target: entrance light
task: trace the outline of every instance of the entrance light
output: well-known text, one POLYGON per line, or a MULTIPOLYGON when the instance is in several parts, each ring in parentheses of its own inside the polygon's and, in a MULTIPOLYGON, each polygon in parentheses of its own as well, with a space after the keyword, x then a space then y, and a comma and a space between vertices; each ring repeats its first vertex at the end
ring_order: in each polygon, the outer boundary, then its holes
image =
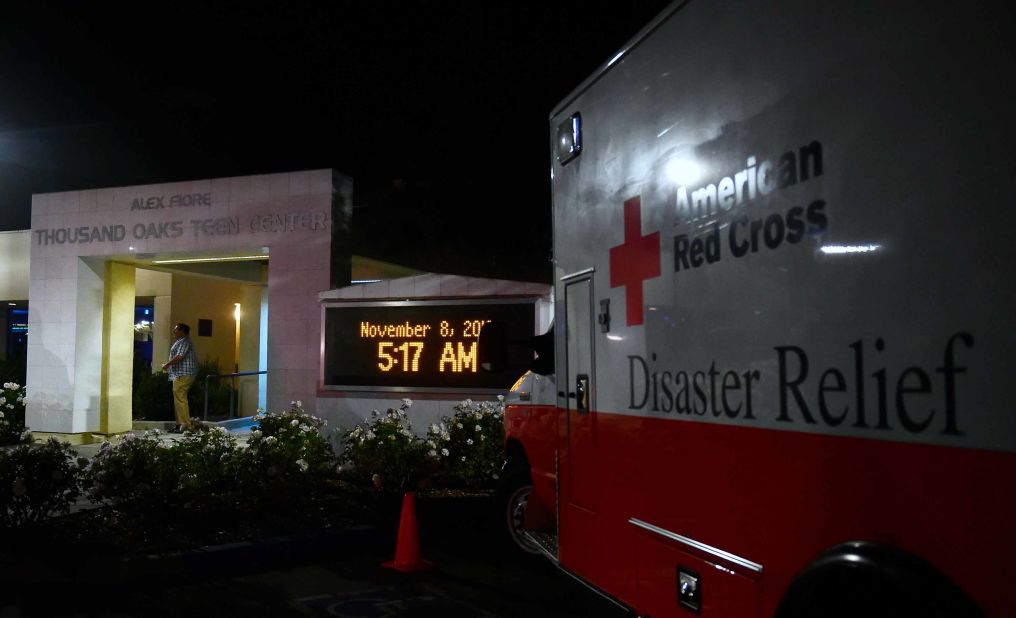
POLYGON ((239 303, 234 303, 234 316, 235 320, 239 322, 241 318, 241 304, 239 303))
POLYGON ((173 264, 190 263, 213 262, 245 261, 254 260, 265 260, 269 259, 269 255, 249 255, 245 256, 222 257, 202 258, 183 258, 177 259, 155 260, 152 261, 153 264, 173 264))

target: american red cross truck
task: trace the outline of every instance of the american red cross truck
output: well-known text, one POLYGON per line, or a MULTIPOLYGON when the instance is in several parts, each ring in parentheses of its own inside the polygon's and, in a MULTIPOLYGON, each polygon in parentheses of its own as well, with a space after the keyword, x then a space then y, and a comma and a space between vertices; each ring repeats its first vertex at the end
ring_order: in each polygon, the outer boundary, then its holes
POLYGON ((527 373, 513 390, 507 411, 506 515, 519 541, 620 604, 644 616, 1016 616, 1016 412, 1013 179, 1016 175, 1011 27, 995 7, 977 3, 692 0, 673 4, 555 108, 551 116, 555 300, 554 369, 527 373))

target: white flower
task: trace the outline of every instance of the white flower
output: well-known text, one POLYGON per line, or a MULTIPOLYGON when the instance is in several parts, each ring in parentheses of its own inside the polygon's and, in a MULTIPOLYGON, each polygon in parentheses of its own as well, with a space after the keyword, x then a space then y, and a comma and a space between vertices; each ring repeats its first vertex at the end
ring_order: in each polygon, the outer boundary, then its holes
POLYGON ((251 437, 256 439, 261 437, 262 433, 259 429, 255 429, 250 432, 251 437))
POLYGON ((473 445, 474 443, 475 442, 471 439, 467 439, 467 445, 473 445))
POLYGON ((446 448, 442 448, 441 451, 442 456, 448 456, 449 454, 449 450, 446 448))
POLYGON ((7 402, 5 397, 1 396, 0 397, 0 404, 6 404, 7 402))
POLYGON ((461 423, 456 422, 455 425, 455 427, 460 429, 464 427, 463 426, 461 423))
MULTIPOLYGON (((505 399, 504 395, 499 395, 498 394, 497 399, 499 402, 503 402, 505 399)), ((496 474, 495 477, 496 479, 496 474)))
POLYGON ((295 402, 295 406, 298 408, 302 408, 302 403, 299 399, 295 402))
POLYGON ((1 410, 0 413, 0 419, 4 418, 4 414, 1 410))
POLYGON ((265 438, 265 443, 269 444, 273 444, 277 442, 277 438, 274 436, 267 436, 269 437, 265 438))
POLYGON ((481 441, 484 441, 486 439, 485 435, 481 434, 480 437, 481 441))
POLYGON ((298 419, 293 419, 290 423, 291 426, 296 426, 300 424, 298 419))
POLYGON ((402 399, 402 404, 407 407, 409 407, 413 405, 413 400, 409 398, 406 398, 402 399))
POLYGON ((482 428, 479 424, 475 426, 475 431, 480 432, 482 431, 482 428))
POLYGON ((437 451, 432 449, 428 453, 428 457, 435 458, 437 458, 437 451))
POLYGON ((314 429, 310 426, 305 424, 301 424, 299 429, 303 432, 309 432, 313 430, 314 429))
POLYGON ((12 404, 7 404, 7 406, 6 407, 11 410, 12 410, 16 407, 12 404))
POLYGON ((366 434, 365 433, 365 438, 368 440, 372 440, 376 437, 373 431, 368 430, 366 434))
POLYGON ((492 476, 493 479, 496 480, 500 477, 498 475, 497 473, 493 473, 492 476))
POLYGON ((297 459, 296 463, 300 468, 302 471, 306 471, 308 469, 308 465, 306 461, 302 458, 298 460, 297 459))
POLYGON ((463 463, 464 462, 466 461, 466 457, 465 456, 461 456, 460 459, 463 463))
POLYGON ((431 440, 427 440, 426 443, 427 446, 433 449, 434 448, 436 448, 436 444, 435 442, 431 440))

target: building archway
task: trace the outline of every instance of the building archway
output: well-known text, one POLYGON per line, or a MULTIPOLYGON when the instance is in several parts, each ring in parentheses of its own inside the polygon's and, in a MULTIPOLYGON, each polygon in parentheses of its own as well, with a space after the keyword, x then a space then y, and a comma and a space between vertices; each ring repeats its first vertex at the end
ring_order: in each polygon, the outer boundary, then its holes
POLYGON ((348 225, 352 181, 327 169, 315 171, 49 194, 33 196, 29 293, 30 312, 26 383, 30 385, 26 421, 36 434, 54 434, 71 441, 91 441, 93 434, 106 435, 129 430, 137 267, 171 270, 180 277, 223 278, 268 254, 273 262, 266 281, 268 291, 263 314, 267 314, 265 406, 281 410, 290 400, 312 401, 316 392, 320 339, 320 319, 317 306, 318 293, 334 285, 333 271, 349 282, 348 225), (333 237, 340 239, 341 247, 333 247, 333 237))

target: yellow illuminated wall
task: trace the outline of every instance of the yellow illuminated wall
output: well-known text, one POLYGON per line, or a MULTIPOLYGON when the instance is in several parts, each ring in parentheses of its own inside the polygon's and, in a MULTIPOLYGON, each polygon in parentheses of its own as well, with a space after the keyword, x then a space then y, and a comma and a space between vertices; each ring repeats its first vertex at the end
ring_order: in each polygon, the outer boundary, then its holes
POLYGON ((132 374, 134 342, 135 271, 134 265, 106 262, 104 268, 102 353, 99 432, 106 434, 129 431, 132 427, 132 374))
POLYGON ((241 338, 241 371, 256 370, 258 363, 258 326, 260 314, 260 304, 252 301, 253 296, 259 298, 261 286, 173 273, 170 329, 173 324, 184 322, 191 326, 191 335, 199 360, 218 360, 220 373, 233 373, 236 344, 234 310, 235 303, 242 303, 241 338), (206 337, 198 335, 199 319, 212 319, 212 336, 206 337))

